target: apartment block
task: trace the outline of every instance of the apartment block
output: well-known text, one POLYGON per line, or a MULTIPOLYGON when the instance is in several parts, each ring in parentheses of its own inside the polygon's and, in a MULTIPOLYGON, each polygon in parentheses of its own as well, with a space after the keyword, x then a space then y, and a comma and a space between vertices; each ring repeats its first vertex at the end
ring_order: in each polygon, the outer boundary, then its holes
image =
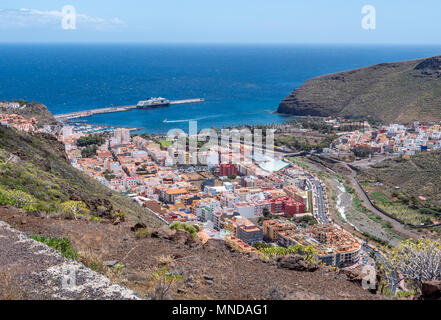
POLYGON ((305 230, 290 230, 279 232, 279 245, 286 247, 294 245, 313 246, 317 251, 319 259, 325 264, 338 267, 345 267, 355 264, 360 258, 361 245, 355 237, 334 225, 319 225, 315 226, 312 226, 305 230))
POLYGON ((263 224, 263 234, 264 238, 269 240, 272 241, 277 241, 279 237, 279 233, 282 231, 295 230, 297 229, 296 225, 288 221, 274 220, 266 220, 263 224))

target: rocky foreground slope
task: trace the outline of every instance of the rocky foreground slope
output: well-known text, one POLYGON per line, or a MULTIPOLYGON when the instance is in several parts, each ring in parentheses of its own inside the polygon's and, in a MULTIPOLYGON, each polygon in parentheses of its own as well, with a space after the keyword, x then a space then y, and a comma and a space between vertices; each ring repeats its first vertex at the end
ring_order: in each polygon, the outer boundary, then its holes
MULTIPOLYGON (((133 223, 127 222, 117 225, 79 220, 61 220, 37 216, 14 209, 0 207, 0 220, 29 235, 37 234, 59 238, 66 237, 71 241, 73 249, 77 251, 81 261, 88 261, 90 265, 95 267, 104 261, 116 261, 123 265, 121 271, 113 280, 134 291, 142 298, 148 299, 157 284, 152 277, 154 273, 164 267, 168 267, 168 272, 181 275, 182 279, 174 285, 166 298, 173 299, 312 299, 364 300, 369 299, 384 299, 381 295, 372 293, 362 289, 361 285, 350 281, 346 274, 333 271, 326 267, 321 267, 316 270, 304 271, 289 270, 287 262, 283 267, 274 262, 263 261, 235 251, 225 245, 224 241, 211 241, 205 244, 186 240, 181 237, 148 237, 139 239, 131 229, 133 223)), ((27 292, 28 288, 34 290, 38 284, 44 287, 51 271, 50 266, 40 265, 40 259, 33 261, 28 259, 28 253, 35 244, 27 241, 21 234, 13 237, 13 246, 8 245, 7 239, 1 236, 9 237, 15 233, 7 227, 6 231, 0 232, 0 272, 6 270, 11 283, 21 283, 20 292, 27 292), (31 282, 20 282, 26 275, 30 275, 34 271, 43 277, 31 277, 31 282), (23 267, 12 271, 17 264, 23 267), (43 271, 49 268, 49 273, 43 271)), ((94 294, 83 296, 87 298, 116 298, 112 289, 109 294, 94 294)), ((62 257, 56 256, 53 265, 63 266, 62 257)), ((74 297, 61 291, 61 297, 83 298, 78 292, 74 297)), ((125 291, 121 298, 133 297, 130 292, 125 291)), ((38 250, 46 251, 48 247, 42 247, 38 250)), ((0 298, 3 293, 0 285, 0 298)), ((104 293, 109 290, 104 286, 104 293)), ((60 292, 55 288, 51 287, 56 292, 60 292)))
POLYGON ((441 121, 441 56, 429 58, 395 63, 384 63, 360 69, 347 71, 318 77, 309 80, 284 99, 279 105, 278 112, 300 116, 338 116, 350 118, 370 118, 386 122, 394 122, 405 123, 416 120, 423 121, 441 121))
POLYGON ((55 250, 41 243, 31 239, 25 234, 0 221, 0 290, 2 298, 14 299, 53 299, 76 300, 80 299, 119 300, 139 300, 138 296, 134 292, 112 282, 104 276, 87 268, 78 262, 67 259, 55 250))

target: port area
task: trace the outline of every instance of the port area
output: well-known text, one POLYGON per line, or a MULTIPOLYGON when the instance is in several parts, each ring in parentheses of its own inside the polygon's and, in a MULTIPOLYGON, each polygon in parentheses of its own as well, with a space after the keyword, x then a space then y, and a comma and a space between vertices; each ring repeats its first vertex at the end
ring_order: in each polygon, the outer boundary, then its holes
POLYGON ((65 125, 73 128, 73 132, 77 133, 94 134, 99 134, 108 133, 112 134, 117 129, 126 129, 130 131, 130 132, 142 130, 146 128, 135 128, 131 127, 117 126, 97 124, 89 124, 87 120, 77 120, 73 119, 65 122, 65 125))
MULTIPOLYGON (((136 109, 136 105, 130 105, 126 106, 110 107, 90 110, 86 110, 77 112, 68 113, 55 115, 54 117, 58 120, 63 122, 68 120, 73 119, 81 118, 91 116, 97 114, 111 113, 128 111, 134 109, 136 109)), ((192 99, 180 100, 170 101, 170 105, 177 105, 195 103, 201 103, 206 100, 202 98, 195 98, 197 99, 192 99)))

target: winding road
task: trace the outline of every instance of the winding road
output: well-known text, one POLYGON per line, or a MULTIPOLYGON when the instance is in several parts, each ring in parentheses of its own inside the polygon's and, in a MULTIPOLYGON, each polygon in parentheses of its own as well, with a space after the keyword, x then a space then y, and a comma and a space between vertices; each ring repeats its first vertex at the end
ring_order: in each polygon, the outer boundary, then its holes
POLYGON ((350 171, 350 175, 346 175, 351 181, 351 183, 355 189, 359 197, 363 202, 365 206, 368 210, 372 212, 376 215, 381 217, 384 221, 390 222, 395 232, 399 234, 408 238, 418 239, 422 237, 416 232, 407 228, 402 224, 388 216, 383 213, 374 207, 364 191, 358 182, 355 178, 356 176, 356 172, 344 162, 340 162, 350 171))

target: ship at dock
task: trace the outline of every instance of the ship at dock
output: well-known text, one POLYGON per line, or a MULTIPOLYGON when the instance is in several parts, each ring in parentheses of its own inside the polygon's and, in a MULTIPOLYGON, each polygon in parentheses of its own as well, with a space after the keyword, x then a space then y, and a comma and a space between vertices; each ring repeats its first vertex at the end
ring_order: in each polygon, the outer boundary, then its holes
POLYGON ((153 97, 155 98, 150 98, 146 100, 141 101, 140 100, 136 106, 137 109, 149 109, 161 107, 165 107, 170 105, 170 101, 168 99, 160 97, 153 97))
POLYGON ((89 110, 85 110, 81 111, 55 115, 55 119, 62 122, 69 120, 92 116, 98 114, 102 114, 120 112, 132 110, 136 108, 139 109, 151 109, 173 105, 179 105, 195 103, 200 103, 205 102, 205 99, 201 98, 188 99, 184 100, 178 100, 170 101, 164 98, 159 97, 157 98, 151 98, 147 100, 139 101, 137 105, 131 105, 112 107, 102 108, 89 110))

